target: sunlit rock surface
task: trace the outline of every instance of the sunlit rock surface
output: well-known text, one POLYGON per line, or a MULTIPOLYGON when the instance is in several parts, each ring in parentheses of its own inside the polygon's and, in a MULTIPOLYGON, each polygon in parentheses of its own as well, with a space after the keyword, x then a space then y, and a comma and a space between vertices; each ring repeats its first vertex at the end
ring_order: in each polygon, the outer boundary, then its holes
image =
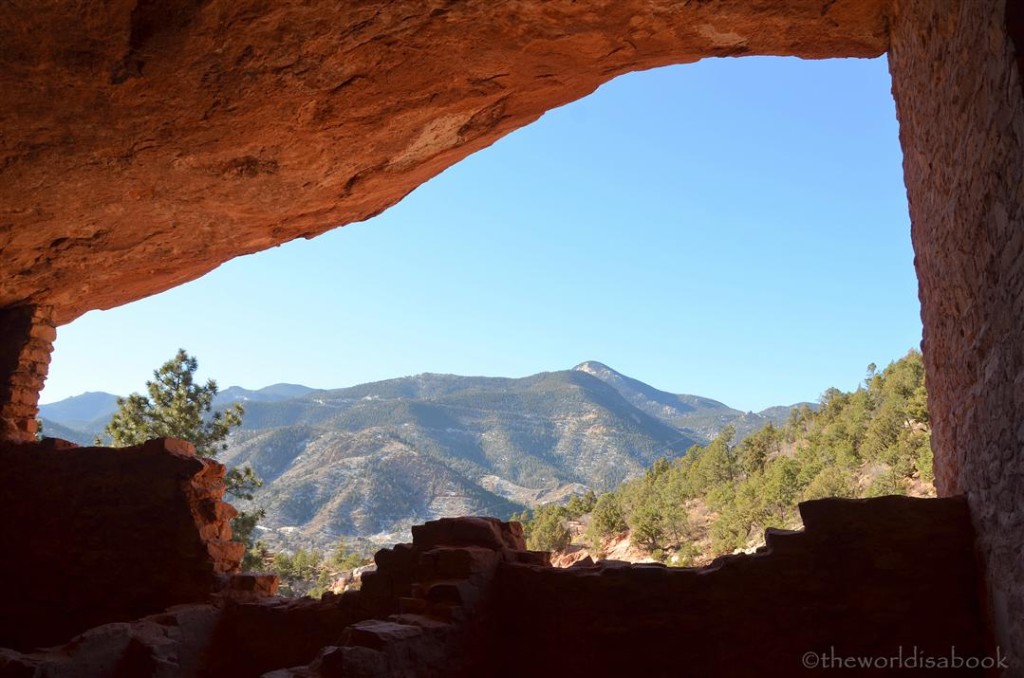
POLYGON ((21 303, 53 306, 60 325, 91 309, 113 307, 196 278, 225 260, 375 215, 453 163, 557 106, 588 94, 604 81, 626 72, 707 57, 758 54, 812 57, 877 56, 887 48, 886 0, 778 0, 682 3, 671 0, 516 2, 417 0, 360 3, 231 0, 150 2, 57 0, 45 3, 0 3, 0 262, 0 307, 21 303))

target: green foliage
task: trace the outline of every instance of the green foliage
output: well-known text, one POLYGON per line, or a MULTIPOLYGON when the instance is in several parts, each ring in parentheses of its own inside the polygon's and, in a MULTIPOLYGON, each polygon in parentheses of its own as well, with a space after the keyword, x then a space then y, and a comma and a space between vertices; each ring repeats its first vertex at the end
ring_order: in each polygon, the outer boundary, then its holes
POLYGON ((593 511, 597 501, 596 493, 592 490, 588 490, 584 495, 573 495, 570 499, 566 506, 568 516, 572 519, 577 519, 584 515, 593 511))
POLYGON ((652 502, 644 502, 637 506, 629 517, 629 525, 632 541, 649 549, 654 549, 662 542, 665 535, 663 525, 663 518, 656 504, 652 502))
POLYGON ((742 472, 749 474, 757 473, 763 471, 766 464, 769 460, 775 457, 781 452, 784 435, 769 422, 765 427, 744 439, 739 445, 738 460, 742 472))
POLYGON ((699 548, 691 542, 680 544, 680 546, 674 557, 668 559, 668 563, 674 567, 689 567, 693 566, 695 560, 700 554, 699 548))
POLYGON ((781 457, 768 466, 762 476, 759 491, 761 516, 763 523, 776 522, 780 525, 784 524, 795 509, 796 499, 800 489, 797 480, 799 469, 798 462, 788 457, 781 457))
POLYGON ((344 540, 340 540, 334 551, 328 556, 315 549, 307 551, 301 548, 293 553, 279 552, 269 557, 269 563, 264 563, 266 569, 277 574, 280 578, 280 591, 283 595, 320 597, 329 589, 332 583, 342 575, 370 562, 370 558, 363 554, 350 550, 344 540))
POLYGON ((265 545, 255 539, 255 532, 258 522, 266 515, 263 507, 252 511, 242 511, 231 521, 233 540, 246 544, 246 548, 241 565, 242 571, 250 571, 259 570, 267 556, 267 550, 265 545))
POLYGON ((734 430, 727 428, 707 446, 695 446, 674 463, 660 458, 643 477, 623 483, 614 491, 597 497, 587 538, 597 547, 601 539, 629 527, 633 543, 653 552, 675 549, 677 562, 692 562, 697 551, 692 541, 702 535, 709 538, 713 553, 726 553, 743 547, 767 527, 795 527, 798 523, 797 502, 819 498, 869 496, 907 492, 910 478, 932 481, 932 461, 923 365, 920 352, 912 351, 880 372, 874 365, 869 366, 864 386, 850 393, 831 388, 823 392, 817 412, 805 406, 793 410, 783 429, 769 425, 733 445, 734 430), (687 502, 701 504, 714 513, 710 526, 700 535, 689 522, 687 502))
MULTIPOLYGON (((211 379, 202 385, 196 383, 194 377, 199 361, 180 348, 175 356, 154 372, 154 380, 146 382, 147 396, 136 393, 117 400, 118 408, 104 431, 111 437, 111 447, 124 447, 141 444, 153 438, 168 437, 181 439, 192 443, 199 457, 213 457, 227 448, 226 440, 232 429, 241 425, 244 409, 237 403, 223 412, 213 411, 213 401, 218 392, 217 383, 211 379)), ((256 544, 254 535, 257 522, 264 516, 264 509, 258 508, 249 512, 242 511, 232 522, 233 539, 246 545, 247 549, 242 565, 245 570, 259 566, 263 546, 256 544)), ((229 469, 224 480, 227 494, 239 500, 252 500, 254 491, 262 486, 262 481, 250 467, 229 469)))
POLYGON ((587 534, 588 540, 595 548, 600 548, 601 542, 606 537, 623 532, 628 528, 625 516, 616 493, 607 493, 598 497, 591 515, 591 519, 587 534))
POLYGON ((118 398, 118 410, 104 431, 112 438, 112 447, 123 447, 140 444, 154 438, 169 437, 186 440, 193 444, 199 457, 212 457, 226 448, 226 439, 232 428, 241 425, 244 409, 237 403, 223 412, 213 412, 212 403, 219 389, 212 378, 203 385, 195 383, 194 375, 198 367, 197 359, 188 355, 185 350, 179 349, 176 355, 154 372, 154 381, 146 381, 147 397, 134 392, 127 398, 118 398))
POLYGON ((706 493, 718 485, 735 482, 740 471, 734 450, 729 446, 735 430, 730 426, 724 429, 707 447, 692 449, 687 455, 694 455, 687 471, 687 479, 689 483, 689 490, 696 495, 706 493))
POLYGON ((849 472, 837 466, 822 469, 807 486, 803 494, 803 500, 810 500, 829 497, 838 497, 851 498, 856 496, 856 487, 849 472))
POLYGON ((343 539, 338 542, 330 558, 330 563, 336 570, 343 571, 350 571, 367 563, 367 557, 358 552, 350 550, 343 539))
POLYGON ((915 466, 922 480, 930 483, 934 481, 934 467, 933 454, 930 442, 930 435, 928 435, 928 440, 923 442, 919 445, 918 452, 915 459, 915 466))
POLYGON ((566 508, 555 504, 547 504, 537 508, 533 519, 524 523, 527 547, 533 550, 550 551, 558 551, 566 549, 571 544, 571 534, 565 522, 569 517, 569 513, 566 508))

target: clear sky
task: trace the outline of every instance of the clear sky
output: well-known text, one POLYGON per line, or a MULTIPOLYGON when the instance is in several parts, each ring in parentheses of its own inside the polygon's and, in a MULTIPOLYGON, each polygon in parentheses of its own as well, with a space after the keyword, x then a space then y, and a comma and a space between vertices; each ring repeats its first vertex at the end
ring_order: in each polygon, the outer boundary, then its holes
POLYGON ((182 346, 199 358, 201 376, 252 389, 282 381, 331 388, 424 372, 512 376, 569 368, 587 359, 597 360, 663 390, 707 396, 744 410, 816 399, 826 387, 854 388, 870 362, 883 366, 920 344, 921 327, 896 119, 885 59, 809 61, 773 58, 712 59, 620 77, 584 99, 559 109, 449 169, 378 218, 227 263, 198 281, 111 311, 90 313, 60 329, 43 403, 96 389, 122 394, 141 389, 153 370, 182 346))

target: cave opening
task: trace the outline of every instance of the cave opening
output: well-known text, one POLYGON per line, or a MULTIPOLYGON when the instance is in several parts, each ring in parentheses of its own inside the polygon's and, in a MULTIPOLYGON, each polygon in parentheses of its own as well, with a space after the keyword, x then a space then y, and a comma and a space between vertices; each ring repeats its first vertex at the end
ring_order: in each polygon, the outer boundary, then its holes
MULTIPOLYGON (((617 73, 701 56, 746 53, 865 56, 888 54, 899 118, 923 318, 925 363, 933 407, 938 499, 923 505, 812 503, 803 537, 777 533, 768 552, 731 561, 699 580, 750 584, 748 619, 776 619, 772 630, 746 627, 743 642, 724 648, 718 635, 702 643, 711 672, 752 649, 747 674, 760 675, 792 665, 815 629, 860 640, 859 628, 807 627, 804 611, 837 619, 867 601, 908 604, 907 590, 921 592, 921 630, 946 619, 960 648, 1022 656, 1024 593, 1020 581, 1020 411, 1022 299, 1021 124, 1020 70, 1013 3, 849 2, 785 3, 784 16, 715 4, 620 6, 581 19, 569 5, 515 6, 528 15, 480 16, 482 5, 466 3, 402 19, 402 6, 364 16, 365 7, 284 8, 264 22, 215 1, 198 6, 192 18, 154 46, 141 76, 111 83, 110 70, 131 46, 130 33, 106 39, 131 23, 131 7, 56 5, 38 13, 3 5, 0 82, 9 93, 0 110, 18 134, 1 138, 4 277, 0 282, 6 349, 0 416, 5 438, 25 440, 56 328, 92 308, 114 306, 197 277, 226 259, 378 213, 443 168, 617 73), (910 567, 890 595, 852 585, 841 573, 858 556, 835 547, 852 533, 877 537, 910 515, 923 545, 882 560, 910 567), (744 573, 779 562, 817 591, 808 609, 773 596, 791 591, 744 573), (264 145, 246 136, 255 131, 264 139, 313 139, 317 143, 264 145), (295 114, 268 119, 267 100, 295 114), (337 148, 369 150, 359 158, 338 157, 337 148), (294 162, 312 146, 324 150, 305 164, 294 162), (793 644, 747 644, 751 638, 790 640, 793 644), (499 41, 489 26, 517 27, 499 41), (451 75, 470 68, 475 76, 464 83, 451 75), (175 210, 185 195, 194 209, 175 210), (153 224, 140 239, 136 223, 153 224), (304 207, 283 198, 302 194, 304 207), (778 608, 794 612, 780 623, 778 608)), ((319 604, 268 604, 262 580, 214 576, 231 554, 222 548, 225 509, 215 499, 218 470, 165 443, 147 451, 154 466, 132 474, 135 482, 171 463, 182 483, 153 492, 153 501, 179 501, 180 532, 168 524, 169 557, 200 554, 183 571, 226 585, 235 602, 224 606, 202 604, 92 633, 76 644, 124 674, 201 671, 205 649, 185 629, 218 629, 218 641, 227 643, 247 674, 315 661, 291 675, 391 672, 416 655, 424 675, 458 638, 450 633, 481 602, 479 582, 496 583, 500 608, 489 630, 526 629, 539 614, 557 624, 551 609, 567 582, 599 606, 559 628, 559 645, 535 654, 572 663, 561 641, 616 637, 624 615, 611 594, 637 582, 691 596, 696 578, 649 568, 556 575, 526 552, 513 526, 471 520, 428 524, 408 547, 388 551, 368 594, 319 604)), ((88 498, 117 495, 125 464, 116 453, 5 441, 5 467, 16 480, 0 518, 28 556, 6 561, 5 579, 23 584, 6 601, 5 623, 28 627, 85 590, 111 593, 101 604, 117 604, 119 573, 87 553, 57 578, 60 594, 33 579, 32 557, 55 563, 60 539, 82 536, 68 518, 131 527, 89 509, 88 498), (53 493, 50 472, 83 470, 53 493), (33 510, 46 495, 48 512, 33 510)), ((3 650, 2 669, 22 673, 68 657, 3 650)), ((511 668, 527 666, 531 658, 494 632, 477 637, 511 668)), ((181 571, 140 558, 144 548, 125 553, 125 564, 182 582, 181 571)), ((654 648, 642 656, 654 671, 673 669, 654 648)), ((607 641, 601 671, 624 660, 607 641)))
MULTIPOLYGON (((81 369, 78 391, 139 391, 144 377, 182 345, 193 351, 222 386, 293 382, 327 389, 424 372, 516 376, 569 368, 595 358, 657 387, 709 397, 743 413, 814 400, 829 387, 857 388, 866 363, 894 361, 919 342, 918 308, 895 119, 885 61, 805 61, 754 57, 682 65, 624 76, 453 166, 376 219, 231 262, 197 281, 113 311, 90 314, 61 329, 48 384, 70 395, 61 373, 81 369), (731 394, 749 388, 764 393, 761 402, 726 396, 718 382, 732 382, 731 394), (361 380, 352 376, 360 362, 387 365, 361 380), (100 387, 107 373, 116 362, 121 388, 100 387), (254 377, 251 365, 272 366, 272 377, 254 377), (459 329, 441 335, 437 323, 459 329), (474 323, 459 321, 472 308, 474 323)), ((220 456, 229 465, 256 461, 258 474, 296 488, 283 493, 266 486, 257 496, 272 496, 270 532, 273 547, 331 549, 337 536, 322 526, 353 528, 339 510, 323 499, 310 509, 298 491, 328 496, 331 489, 287 466, 292 459, 322 450, 328 435, 292 435, 305 446, 287 455, 271 448, 285 438, 255 423, 244 432, 244 443, 220 456)), ((479 472, 541 495, 553 471, 566 484, 578 477, 526 457, 541 469, 531 475, 485 466, 479 472)), ((616 476, 578 476, 595 488, 610 489, 628 474, 639 475, 654 458, 624 459, 616 476)), ((252 402, 252 419, 282 423, 269 404, 252 402)), ((656 454, 676 458, 701 437, 657 448, 656 454)), ((461 508, 464 513, 497 512, 484 504, 461 508)), ((495 455, 484 441, 476 455, 486 462, 495 455)), ((102 430, 89 430, 78 441, 87 444, 102 430)), ((420 519, 441 516, 424 505, 420 519)), ((372 533, 395 533, 390 523, 372 533)))

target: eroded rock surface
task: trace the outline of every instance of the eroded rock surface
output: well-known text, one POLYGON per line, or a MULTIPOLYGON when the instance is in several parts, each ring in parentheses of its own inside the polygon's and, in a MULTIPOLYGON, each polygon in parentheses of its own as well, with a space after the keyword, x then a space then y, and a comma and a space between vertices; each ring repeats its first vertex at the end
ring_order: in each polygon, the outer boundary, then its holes
POLYGON ((58 326, 88 310, 119 305, 196 278, 225 260, 375 215, 453 163, 553 108, 588 94, 605 81, 626 72, 706 57, 757 54, 820 57, 881 55, 887 47, 887 0, 778 0, 706 2, 620 0, 579 3, 568 0, 515 2, 416 0, 358 2, 224 0, 54 2, 0 4, 0 286, 0 308, 23 303, 53 307, 58 326))

